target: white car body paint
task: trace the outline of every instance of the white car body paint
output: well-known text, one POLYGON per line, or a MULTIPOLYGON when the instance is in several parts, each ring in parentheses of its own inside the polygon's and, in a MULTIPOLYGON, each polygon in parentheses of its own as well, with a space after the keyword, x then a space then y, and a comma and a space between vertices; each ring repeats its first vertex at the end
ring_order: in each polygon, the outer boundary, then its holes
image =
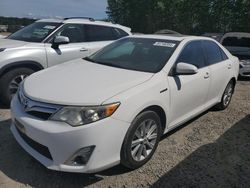
POLYGON ((24 91, 26 96, 33 100, 44 103, 59 104, 65 106, 82 106, 108 104, 120 101, 120 105, 112 116, 96 122, 77 127, 72 127, 66 123, 49 120, 44 121, 26 113, 16 95, 12 103, 11 109, 13 121, 11 128, 13 134, 20 145, 29 153, 45 166, 50 169, 62 171, 87 173, 95 172, 109 168, 120 163, 120 153, 122 144, 127 131, 135 117, 146 108, 153 106, 161 107, 165 113, 166 118, 165 133, 174 128, 200 114, 221 101, 222 94, 231 79, 237 79, 239 68, 239 61, 218 43, 212 39, 201 37, 177 37, 153 35, 131 36, 133 37, 163 39, 180 41, 180 43, 162 70, 154 74, 128 70, 91 63, 80 59, 51 68, 34 74, 25 80, 24 85, 24 91), (219 45, 227 56, 228 60, 199 69, 197 74, 173 76, 170 73, 180 53, 187 43, 195 40, 207 40, 212 41, 219 45), (76 151, 80 148, 91 145, 96 146, 87 164, 82 166, 68 166, 63 163, 76 151), (33 140, 49 148, 53 160, 48 159, 27 144, 20 136, 15 125, 16 120, 20 122, 25 128, 25 134, 33 140))

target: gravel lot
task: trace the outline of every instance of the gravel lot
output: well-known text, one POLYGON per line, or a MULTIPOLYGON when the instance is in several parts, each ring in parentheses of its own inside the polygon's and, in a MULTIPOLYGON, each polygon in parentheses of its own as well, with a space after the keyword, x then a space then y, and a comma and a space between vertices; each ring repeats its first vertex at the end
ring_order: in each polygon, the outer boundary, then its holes
POLYGON ((115 167, 109 170, 96 174, 91 175, 56 172, 48 170, 31 157, 25 152, 21 148, 15 141, 9 130, 10 126, 10 115, 8 109, 0 109, 0 187, 83 187, 87 186, 92 187, 192 187, 250 187, 250 80, 243 80, 238 82, 236 90, 231 104, 227 110, 219 112, 211 110, 203 114, 199 117, 165 136, 160 143, 154 156, 150 162, 140 169, 133 171, 129 171, 120 166, 115 167))

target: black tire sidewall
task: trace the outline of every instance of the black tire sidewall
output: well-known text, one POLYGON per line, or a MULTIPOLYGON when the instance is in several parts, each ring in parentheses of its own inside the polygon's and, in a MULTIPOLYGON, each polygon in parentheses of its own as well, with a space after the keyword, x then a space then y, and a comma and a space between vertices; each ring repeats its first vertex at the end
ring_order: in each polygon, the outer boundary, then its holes
POLYGON ((140 113, 133 121, 130 126, 124 139, 121 151, 121 164, 131 169, 135 169, 140 167, 149 161, 153 155, 157 147, 162 134, 162 127, 160 117, 155 112, 151 111, 147 111, 140 113), (135 132, 142 122, 147 119, 152 119, 156 122, 157 126, 157 131, 158 131, 157 135, 158 135, 155 146, 152 151, 148 156, 147 158, 142 161, 138 161, 140 162, 134 160, 131 154, 131 146, 132 142, 135 132))
POLYGON ((28 75, 32 75, 30 74, 34 73, 34 70, 27 68, 17 68, 7 72, 7 73, 1 76, 0 81, 0 101, 5 105, 9 106, 9 105, 11 101, 11 97, 9 91, 8 93, 8 89, 9 85, 13 78, 17 77, 18 76, 23 74, 28 75))

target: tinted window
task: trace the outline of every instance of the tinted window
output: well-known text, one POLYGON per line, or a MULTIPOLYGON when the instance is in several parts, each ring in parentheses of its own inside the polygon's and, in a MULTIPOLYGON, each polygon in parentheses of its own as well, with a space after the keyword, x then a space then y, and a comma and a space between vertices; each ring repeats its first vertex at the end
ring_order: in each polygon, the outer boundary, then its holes
POLYGON ((85 59, 93 62, 109 66, 121 68, 131 70, 146 72, 150 72, 154 73, 160 71, 164 66, 172 55, 179 43, 180 42, 169 40, 156 39, 134 38, 124 38, 113 43, 105 47, 96 53, 85 59))
POLYGON ((85 26, 86 36, 86 40, 89 41, 106 41, 113 40, 117 39, 117 37, 113 31, 113 28, 111 27, 102 26, 92 25, 87 25, 85 26))
POLYGON ((242 47, 250 47, 250 38, 244 37, 227 37, 223 39, 222 44, 223 46, 227 46, 242 47))
POLYGON ((74 43, 83 42, 85 41, 84 28, 84 26, 80 24, 68 24, 64 26, 62 27, 64 28, 60 29, 60 31, 55 35, 58 36, 65 36, 69 38, 70 43, 74 43))
POLYGON ((7 38, 14 40, 19 40, 29 42, 41 42, 50 34, 55 30, 62 24, 60 23, 41 22, 36 22, 14 33, 7 38))
POLYGON ((185 46, 178 59, 177 62, 182 62, 191 64, 197 66, 199 68, 201 68, 205 66, 205 61, 204 54, 201 41, 195 41, 191 42, 185 46))
POLYGON ((228 58, 228 57, 222 49, 220 48, 222 56, 223 61, 224 60, 227 60, 228 58))
POLYGON ((222 51, 220 47, 215 43, 211 41, 203 41, 204 46, 205 48, 207 59, 207 60, 210 65, 213 64, 220 62, 224 60, 222 56, 222 51))
POLYGON ((128 36, 128 33, 127 33, 121 29, 117 28, 114 28, 114 33, 116 34, 117 38, 118 39, 123 37, 128 36))

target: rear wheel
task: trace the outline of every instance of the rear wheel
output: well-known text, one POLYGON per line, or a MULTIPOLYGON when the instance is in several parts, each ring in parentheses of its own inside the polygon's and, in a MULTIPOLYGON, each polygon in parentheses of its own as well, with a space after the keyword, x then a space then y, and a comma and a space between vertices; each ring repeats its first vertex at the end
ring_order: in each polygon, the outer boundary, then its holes
POLYGON ((132 123, 126 135, 122 146, 121 155, 121 164, 131 169, 135 169, 142 166, 143 165, 148 162, 154 153, 158 145, 160 138, 162 134, 162 129, 161 122, 159 117, 155 112, 151 111, 147 111, 138 115, 132 123))
POLYGON ((7 106, 10 104, 11 100, 17 91, 20 83, 28 76, 34 72, 34 70, 27 68, 17 68, 15 69, 10 71, 4 74, 0 79, 0 99, 3 104, 7 106))
POLYGON ((234 86, 235 86, 234 82, 231 80, 226 87, 226 88, 221 99, 221 102, 216 105, 215 108, 219 110, 223 110, 227 108, 229 105, 231 101, 234 90, 234 86))

